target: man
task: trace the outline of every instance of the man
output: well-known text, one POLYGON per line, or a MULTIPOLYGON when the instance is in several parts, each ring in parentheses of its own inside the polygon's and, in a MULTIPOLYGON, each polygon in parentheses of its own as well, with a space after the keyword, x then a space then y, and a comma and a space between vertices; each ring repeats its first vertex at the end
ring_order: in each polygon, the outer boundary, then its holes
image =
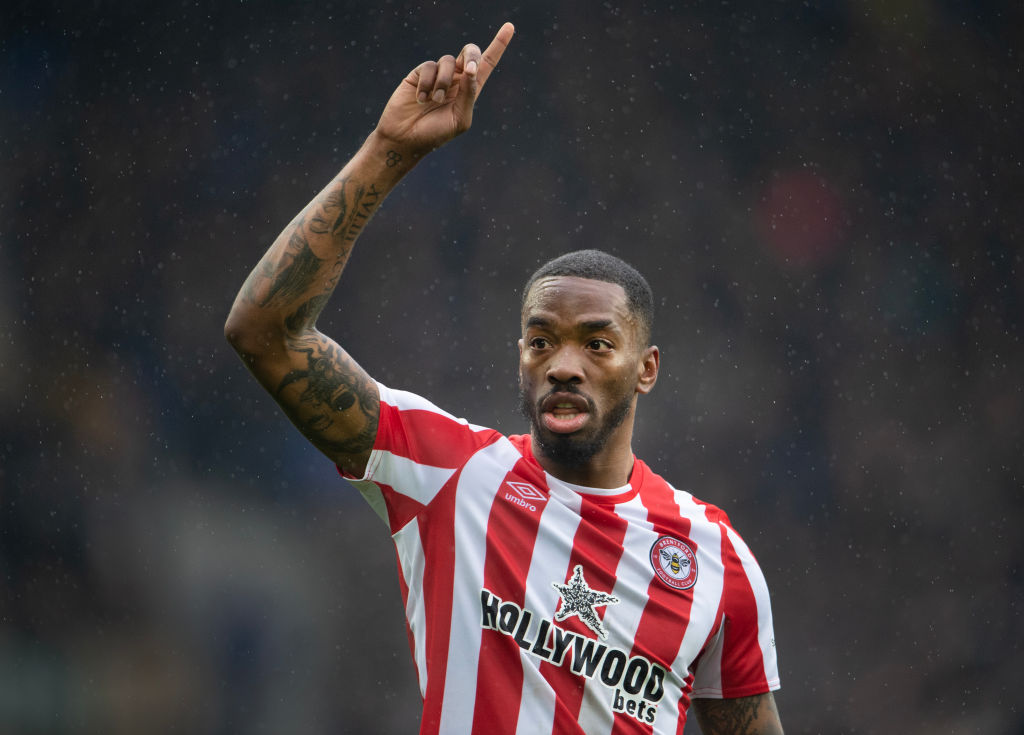
POLYGON ((337 464, 389 526, 395 541, 412 647, 424 703, 421 733, 536 733, 681 732, 692 696, 704 735, 782 732, 772 693, 778 680, 767 588, 755 560, 720 510, 672 487, 632 455, 631 440, 637 397, 653 389, 659 369, 659 350, 649 343, 654 301, 644 278, 617 258, 595 251, 574 252, 541 267, 525 287, 519 348, 522 401, 532 433, 511 437, 455 419, 424 399, 374 382, 337 343, 315 330, 314 321, 335 287, 357 235, 392 188, 422 157, 470 127, 475 100, 510 42, 514 28, 506 23, 485 51, 470 43, 459 54, 420 64, 402 82, 387 103, 377 127, 338 176, 285 229, 244 283, 225 326, 226 336, 258 379, 307 438, 337 464))

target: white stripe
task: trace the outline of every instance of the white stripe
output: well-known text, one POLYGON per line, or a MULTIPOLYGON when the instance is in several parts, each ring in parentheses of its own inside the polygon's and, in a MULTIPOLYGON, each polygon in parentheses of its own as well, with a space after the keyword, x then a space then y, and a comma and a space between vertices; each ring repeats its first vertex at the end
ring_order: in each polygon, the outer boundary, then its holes
POLYGON ((582 506, 582 499, 580 495, 574 491, 567 484, 545 471, 545 477, 551 497, 569 509, 578 518, 581 512, 582 506))
MULTIPOLYGON (((722 658, 724 642, 724 618, 719 629, 715 634, 714 638, 708 641, 708 648, 695 674, 691 696, 695 698, 722 698, 722 658)), ((721 570, 720 586, 715 599, 720 601, 724 588, 724 560, 721 556, 721 531, 729 528, 723 523, 713 523, 709 520, 706 525, 711 529, 717 529, 719 540, 715 548, 721 570)), ((730 539, 735 538, 735 533, 729 533, 730 539)), ((715 613, 710 611, 712 621, 715 613)))
POLYGON ((696 671, 691 694, 691 698, 711 698, 722 699, 721 661, 723 646, 724 624, 716 632, 714 638, 709 640, 707 650, 696 671))
MULTIPOLYGON (((533 612, 537 619, 553 619, 560 595, 551 583, 565 581, 573 546, 573 539, 580 521, 580 497, 561 489, 550 488, 551 477, 548 476, 549 486, 552 496, 544 508, 527 576, 525 607, 533 612), (568 509, 564 502, 572 506, 568 509)), ((555 712, 554 690, 540 672, 542 661, 539 657, 528 655, 520 657, 529 662, 524 667, 524 681, 516 734, 521 735, 533 735, 552 731, 555 712)))
POLYGON ((550 733, 553 729, 555 706, 555 693, 540 671, 541 659, 528 655, 529 663, 523 666, 523 688, 517 724, 516 735, 536 735, 540 733, 550 733))
MULTIPOLYGON (((724 567, 721 555, 721 534, 719 525, 706 518, 705 506, 695 502, 691 494, 673 488, 680 515, 690 520, 691 526, 689 536, 697 545, 698 576, 688 623, 676 659, 666 682, 666 694, 662 706, 665 711, 658 714, 659 722, 664 715, 667 721, 676 722, 679 717, 678 706, 689 665, 699 653, 714 624, 724 587, 724 567)), ((705 668, 702 662, 701 671, 705 668)))
POLYGON ((424 554, 417 522, 411 522, 393 536, 403 575, 407 585, 406 616, 413 640, 413 655, 418 674, 421 696, 425 696, 428 674, 425 647, 426 635, 426 617, 423 590, 424 554))
MULTIPOLYGON (((454 469, 436 467, 416 462, 409 458, 382 451, 373 476, 366 479, 391 486, 397 492, 402 493, 422 504, 427 505, 455 473, 454 469)), ((353 482, 363 492, 359 481, 353 482)))
POLYGON ((487 522, 492 504, 503 479, 522 456, 508 439, 504 438, 477 452, 464 466, 456 491, 454 515, 455 539, 452 614, 444 696, 439 731, 443 733, 471 733, 475 701, 475 687, 479 662, 481 633, 479 594, 484 585, 484 576, 487 522))

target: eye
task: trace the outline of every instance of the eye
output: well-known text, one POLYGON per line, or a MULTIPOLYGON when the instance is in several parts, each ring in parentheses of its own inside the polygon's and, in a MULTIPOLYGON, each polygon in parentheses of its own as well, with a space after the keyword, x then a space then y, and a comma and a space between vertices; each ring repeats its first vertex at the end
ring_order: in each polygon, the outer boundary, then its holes
POLYGON ((551 345, 546 338, 537 336, 539 337, 533 337, 529 342, 529 346, 533 349, 541 350, 546 348, 551 345))
POLYGON ((588 349, 595 351, 608 351, 612 349, 612 345, 607 339, 594 339, 587 343, 588 349))

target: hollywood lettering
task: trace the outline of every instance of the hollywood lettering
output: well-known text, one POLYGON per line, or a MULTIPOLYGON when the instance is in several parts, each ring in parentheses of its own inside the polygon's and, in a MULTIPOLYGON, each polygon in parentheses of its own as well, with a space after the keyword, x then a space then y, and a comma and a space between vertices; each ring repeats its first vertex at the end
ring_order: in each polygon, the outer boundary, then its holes
POLYGON ((510 601, 504 601, 486 589, 481 589, 481 626, 508 635, 524 650, 557 666, 567 666, 573 673, 597 680, 614 691, 613 708, 644 722, 654 723, 657 707, 664 694, 665 668, 640 655, 631 656, 624 650, 601 643, 594 639, 561 628, 548 619, 538 618, 535 626, 533 613, 510 601))

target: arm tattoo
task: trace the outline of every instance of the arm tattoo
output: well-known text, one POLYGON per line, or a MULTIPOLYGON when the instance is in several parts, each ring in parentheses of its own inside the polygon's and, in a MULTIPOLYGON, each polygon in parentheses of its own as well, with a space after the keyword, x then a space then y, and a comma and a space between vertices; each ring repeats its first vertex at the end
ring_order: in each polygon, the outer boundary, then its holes
POLYGON ((287 265, 277 270, 268 292, 259 304, 262 308, 272 304, 290 303, 305 293, 314 284, 324 262, 312 250, 302 231, 302 224, 301 220, 290 236, 286 252, 292 258, 287 265))
POLYGON ((313 444, 348 471, 364 466, 376 437, 381 407, 376 384, 343 349, 316 330, 314 324, 336 285, 355 241, 395 181, 387 175, 373 183, 352 177, 344 171, 288 224, 248 277, 240 292, 238 321, 246 324, 233 341, 252 371, 267 386, 290 419, 313 444))
POLYGON ((338 187, 325 196, 322 205, 318 207, 310 223, 310 231, 317 235, 329 235, 347 246, 341 248, 340 257, 345 257, 367 221, 369 220, 381 198, 381 193, 373 183, 368 186, 355 184, 351 187, 354 191, 349 191, 351 182, 347 179, 340 179, 338 187))
POLYGON ((287 241, 276 256, 269 252, 243 284, 242 297, 246 303, 283 311, 286 329, 293 334, 312 326, 338 281, 353 244, 383 198, 383 193, 374 184, 364 185, 340 177, 335 185, 314 202, 311 207, 296 217, 287 228, 287 241))
POLYGON ((333 454, 357 454, 372 449, 379 418, 379 398, 369 378, 341 348, 320 335, 307 335, 290 340, 289 348, 292 352, 305 354, 305 368, 290 370, 276 388, 276 396, 288 412, 302 433, 321 449, 333 454), (361 428, 354 433, 334 424, 342 415, 349 422, 361 423, 361 428), (285 391, 293 386, 301 390, 297 401, 286 399, 285 391), (350 410, 359 412, 353 416, 348 414, 350 410))
MULTIPOLYGON (((310 223, 310 230, 315 234, 337 236, 345 221, 348 217, 349 208, 346 193, 350 180, 343 178, 339 180, 339 188, 326 195, 322 206, 318 208, 310 223), (336 209, 338 214, 333 214, 336 209), (333 222, 328 221, 333 218, 333 222)), ((362 198, 366 187, 356 185, 355 198, 357 202, 362 198)))
POLYGON ((292 313, 285 318, 285 324, 286 328, 290 334, 295 334, 299 332, 308 325, 315 323, 316 318, 319 314, 328 300, 329 294, 325 293, 313 297, 302 304, 292 313))
POLYGON ((783 735, 773 697, 769 694, 747 697, 717 700, 711 699, 699 699, 695 701, 699 724, 704 735, 783 735))
POLYGON ((342 204, 341 210, 331 226, 331 234, 336 237, 340 237, 348 246, 345 250, 346 253, 372 215, 381 198, 379 190, 371 183, 368 187, 358 186, 352 201, 354 205, 350 208, 345 204, 344 189, 344 183, 341 190, 342 204))

